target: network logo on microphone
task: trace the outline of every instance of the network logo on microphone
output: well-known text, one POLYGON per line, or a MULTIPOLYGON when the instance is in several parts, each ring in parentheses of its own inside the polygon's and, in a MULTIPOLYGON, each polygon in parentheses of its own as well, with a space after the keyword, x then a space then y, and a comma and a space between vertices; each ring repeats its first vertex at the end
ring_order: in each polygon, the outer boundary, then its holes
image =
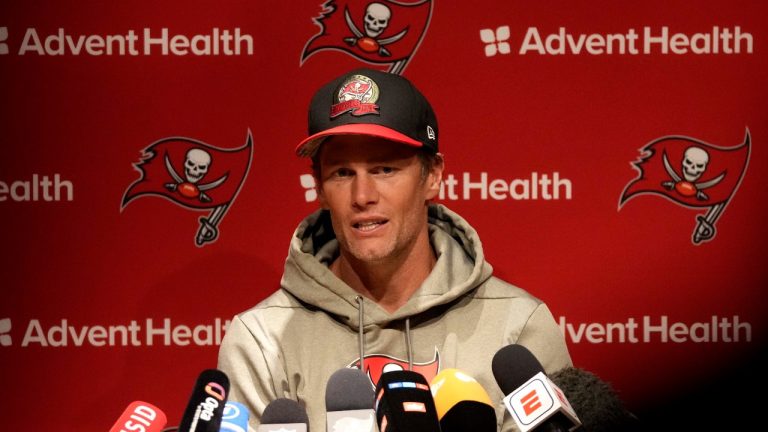
POLYGON ((570 404, 557 386, 549 380, 543 372, 539 372, 518 389, 505 398, 504 402, 521 432, 526 432, 534 429, 541 425, 556 414, 565 416, 572 425, 579 425, 580 421, 570 404))
POLYGON ((10 318, 6 318, 4 319, 0 319, 0 346, 12 346, 12 339, 10 335, 6 334, 10 332, 12 325, 10 318))
POLYGON ((199 406, 200 413, 199 417, 205 421, 209 421, 213 418, 215 409, 219 407, 220 403, 218 402, 223 402, 226 398, 226 390, 219 384, 215 382, 209 382, 205 387, 205 392, 212 397, 206 398, 199 406))
POLYGON ((510 404, 515 408, 515 412, 519 414, 522 424, 530 424, 550 409, 553 405, 554 401, 541 380, 534 380, 522 389, 510 400, 510 404))

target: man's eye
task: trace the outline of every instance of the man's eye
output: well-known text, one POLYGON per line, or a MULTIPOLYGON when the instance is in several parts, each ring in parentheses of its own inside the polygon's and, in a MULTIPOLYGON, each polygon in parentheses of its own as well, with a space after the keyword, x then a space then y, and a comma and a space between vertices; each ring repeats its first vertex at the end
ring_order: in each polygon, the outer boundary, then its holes
POLYGON ((351 175, 353 175, 352 174, 351 170, 343 168, 336 170, 335 175, 337 177, 347 177, 351 175))
POLYGON ((392 167, 379 167, 377 170, 378 173, 383 174, 390 174, 395 172, 395 169, 392 167))

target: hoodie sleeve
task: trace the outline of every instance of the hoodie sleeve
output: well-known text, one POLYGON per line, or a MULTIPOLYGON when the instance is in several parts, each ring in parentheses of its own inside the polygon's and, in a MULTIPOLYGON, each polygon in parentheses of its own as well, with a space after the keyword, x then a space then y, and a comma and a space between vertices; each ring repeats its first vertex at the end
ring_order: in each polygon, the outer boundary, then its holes
POLYGON ((572 362, 566 345, 564 336, 547 306, 543 303, 540 303, 530 316, 519 336, 517 343, 524 346, 530 350, 543 366, 546 373, 550 374, 568 366, 572 366, 572 362))
POLYGON ((218 368, 228 375, 230 382, 230 393, 228 399, 242 403, 246 406, 249 412, 249 430, 255 430, 260 423, 261 415, 269 402, 277 398, 274 383, 281 378, 276 377, 270 365, 280 365, 276 360, 274 352, 265 347, 264 339, 258 338, 258 329, 255 331, 247 326, 240 316, 235 316, 226 332, 220 347, 218 359, 218 368))

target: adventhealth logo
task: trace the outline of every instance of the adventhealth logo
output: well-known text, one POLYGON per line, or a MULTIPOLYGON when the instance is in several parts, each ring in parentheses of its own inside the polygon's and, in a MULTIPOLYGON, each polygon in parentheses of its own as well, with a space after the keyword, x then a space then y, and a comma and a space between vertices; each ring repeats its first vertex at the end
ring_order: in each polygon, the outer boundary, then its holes
POLYGON ((12 342, 11 336, 5 333, 9 333, 11 329, 11 322, 10 318, 0 319, 0 346, 11 346, 12 342))
POLYGON ((0 55, 4 55, 8 54, 9 50, 7 44, 4 42, 8 39, 8 34, 7 27, 0 27, 0 55))
POLYGON ((300 182, 301 186, 305 189, 305 198, 306 202, 312 202, 316 201, 318 197, 316 188, 316 184, 314 176, 310 174, 305 174, 300 176, 300 182))
POLYGON ((494 56, 498 53, 503 54, 510 54, 511 50, 511 47, 509 43, 510 35, 510 30, 509 26, 496 27, 495 31, 491 29, 480 29, 480 38, 485 44, 485 53, 486 57, 490 57, 494 56))
MULTIPOLYGON (((745 31, 739 26, 727 27, 713 26, 701 32, 691 33, 676 32, 668 26, 656 27, 645 26, 641 29, 629 28, 622 32, 610 33, 586 33, 578 31, 571 31, 565 27, 560 27, 555 31, 543 31, 536 27, 527 27, 521 40, 514 45, 518 55, 650 55, 654 54, 667 55, 716 55, 753 54, 755 41, 753 35, 745 31)), ((480 38, 484 45, 485 57, 492 57, 497 54, 509 54, 513 52, 509 25, 480 29, 480 38)))
MULTIPOLYGON (((438 199, 447 201, 490 200, 500 201, 505 200, 524 201, 533 200, 571 200, 573 196, 573 184, 571 180, 561 175, 558 171, 548 173, 533 172, 522 178, 493 178, 486 172, 474 173, 466 172, 458 174, 445 174, 438 195, 438 199)), ((304 191, 306 202, 314 202, 318 199, 317 186, 312 174, 303 174, 298 178, 304 191)))
MULTIPOLYGON (((152 55, 175 56, 225 56, 254 55, 254 36, 244 33, 240 28, 226 29, 215 27, 208 32, 190 35, 172 32, 169 28, 153 29, 149 28, 137 29, 130 29, 123 33, 107 34, 83 34, 60 27, 54 32, 46 33, 34 28, 27 28, 21 37, 15 37, 21 44, 13 48, 17 55, 62 56, 68 55, 75 56, 147 56, 152 55)), ((0 27, 0 54, 9 54, 8 32, 7 27, 0 27)))

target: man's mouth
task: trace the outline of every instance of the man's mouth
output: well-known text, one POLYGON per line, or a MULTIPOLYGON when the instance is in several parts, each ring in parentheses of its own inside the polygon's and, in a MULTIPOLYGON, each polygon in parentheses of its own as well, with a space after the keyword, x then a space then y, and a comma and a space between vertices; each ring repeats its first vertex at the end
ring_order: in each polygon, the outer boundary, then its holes
POLYGON ((366 221, 353 224, 354 228, 362 232, 366 232, 371 231, 377 228, 382 225, 386 224, 387 222, 385 219, 380 221, 366 221))

